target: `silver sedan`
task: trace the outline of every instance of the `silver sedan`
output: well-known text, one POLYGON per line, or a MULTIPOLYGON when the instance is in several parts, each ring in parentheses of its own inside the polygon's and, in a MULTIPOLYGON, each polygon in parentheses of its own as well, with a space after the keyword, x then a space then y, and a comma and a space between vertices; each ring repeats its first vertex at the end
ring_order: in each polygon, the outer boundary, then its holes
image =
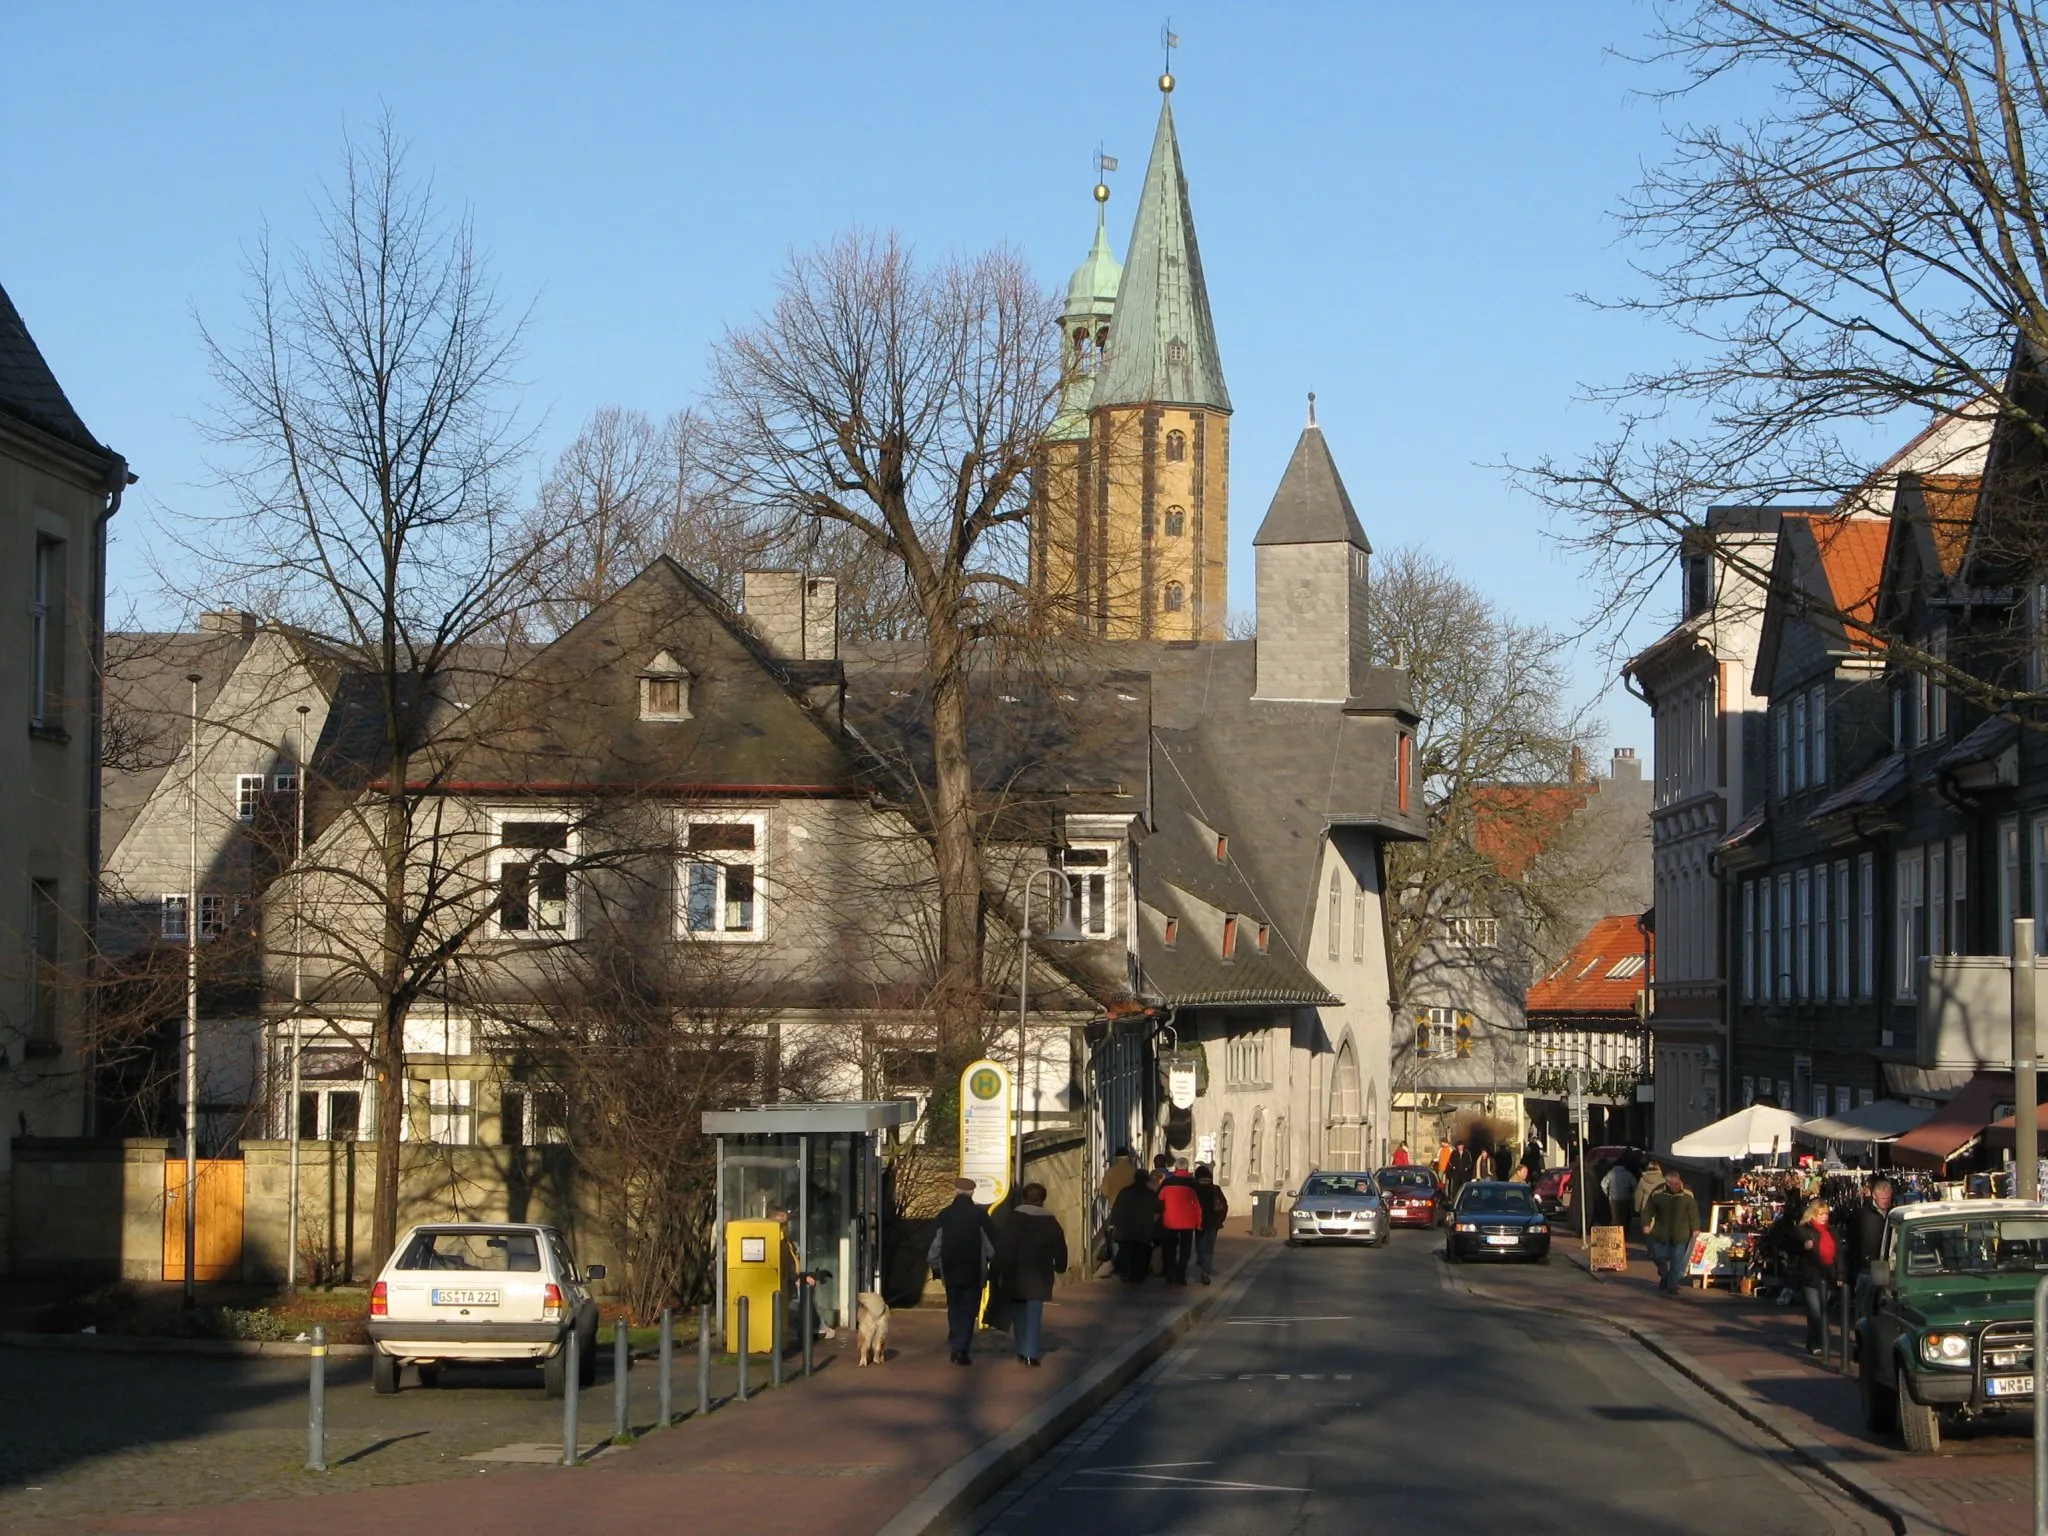
POLYGON ((1391 1218, 1371 1172, 1319 1171, 1312 1173, 1292 1197, 1295 1202, 1289 1214, 1287 1241, 1290 1247, 1312 1242, 1356 1242, 1374 1246, 1388 1242, 1391 1218))

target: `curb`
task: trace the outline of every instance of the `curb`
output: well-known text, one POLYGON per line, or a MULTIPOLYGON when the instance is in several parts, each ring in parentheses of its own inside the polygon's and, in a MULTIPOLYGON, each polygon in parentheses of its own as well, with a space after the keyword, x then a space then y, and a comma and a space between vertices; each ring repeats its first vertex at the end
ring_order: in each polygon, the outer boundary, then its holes
MULTIPOLYGON (((96 1353, 186 1355, 237 1358, 279 1357, 308 1358, 312 1347, 310 1342, 162 1338, 147 1336, 68 1334, 43 1334, 28 1332, 0 1332, 0 1347, 96 1353)), ((327 1353, 330 1358, 367 1357, 372 1351, 368 1344, 328 1344, 327 1353)))
POLYGON ((939 1536, 958 1527, 971 1513, 1131 1383, 1213 1310, 1241 1277, 1277 1250, 1271 1246, 1260 1246, 1218 1277, 1213 1292, 1162 1318, 1003 1433, 937 1475, 924 1490, 877 1531, 876 1536, 939 1536))
MULTIPOLYGON (((1532 1310, 1585 1323, 1607 1326, 1636 1342, 1723 1405, 1780 1442, 1858 1502, 1886 1518, 1900 1536, 1939 1536, 1954 1529, 1924 1506, 1858 1464, 1851 1453, 1804 1433, 1788 1415, 1728 1376, 1698 1360, 1657 1333, 1611 1317, 1585 1313, 1533 1301, 1523 1302, 1483 1294, 1461 1285, 1467 1295, 1483 1302, 1532 1310)), ((1569 1259, 1575 1269, 1589 1273, 1577 1258, 1569 1259)))

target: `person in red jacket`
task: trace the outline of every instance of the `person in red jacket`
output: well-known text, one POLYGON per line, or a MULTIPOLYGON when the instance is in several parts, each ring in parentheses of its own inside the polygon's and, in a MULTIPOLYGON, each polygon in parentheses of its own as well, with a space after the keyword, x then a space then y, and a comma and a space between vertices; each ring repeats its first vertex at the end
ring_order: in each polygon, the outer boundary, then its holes
POLYGON ((1186 1161, 1181 1159, 1158 1190, 1162 1206, 1162 1224, 1166 1237, 1165 1277, 1168 1285, 1185 1285, 1196 1235, 1203 1225, 1203 1209, 1199 1193, 1186 1161))

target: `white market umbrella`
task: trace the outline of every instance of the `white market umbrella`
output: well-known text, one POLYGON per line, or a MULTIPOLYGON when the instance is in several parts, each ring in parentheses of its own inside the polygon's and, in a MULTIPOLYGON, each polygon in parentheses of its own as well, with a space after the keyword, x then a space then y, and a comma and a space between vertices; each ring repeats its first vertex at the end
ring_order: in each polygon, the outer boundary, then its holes
POLYGON ((1802 1123, 1802 1117, 1791 1112, 1766 1105, 1752 1105, 1675 1140, 1671 1149, 1674 1156, 1701 1159, 1739 1159, 1756 1155, 1766 1155, 1788 1146, 1792 1129, 1802 1123))

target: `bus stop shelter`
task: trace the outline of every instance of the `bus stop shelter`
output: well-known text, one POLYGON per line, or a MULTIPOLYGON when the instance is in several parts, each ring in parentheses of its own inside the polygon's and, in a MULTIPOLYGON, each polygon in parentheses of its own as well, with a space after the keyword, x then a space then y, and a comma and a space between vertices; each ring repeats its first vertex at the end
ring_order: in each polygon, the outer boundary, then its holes
POLYGON ((719 1318, 725 1317, 726 1226, 732 1220, 770 1218, 785 1211, 800 1269, 820 1275, 816 1298, 820 1320, 836 1327, 850 1324, 858 1291, 881 1289, 881 1221, 884 1202, 882 1148, 886 1134, 916 1121, 914 1100, 789 1104, 704 1112, 701 1128, 717 1142, 715 1275, 719 1318))

